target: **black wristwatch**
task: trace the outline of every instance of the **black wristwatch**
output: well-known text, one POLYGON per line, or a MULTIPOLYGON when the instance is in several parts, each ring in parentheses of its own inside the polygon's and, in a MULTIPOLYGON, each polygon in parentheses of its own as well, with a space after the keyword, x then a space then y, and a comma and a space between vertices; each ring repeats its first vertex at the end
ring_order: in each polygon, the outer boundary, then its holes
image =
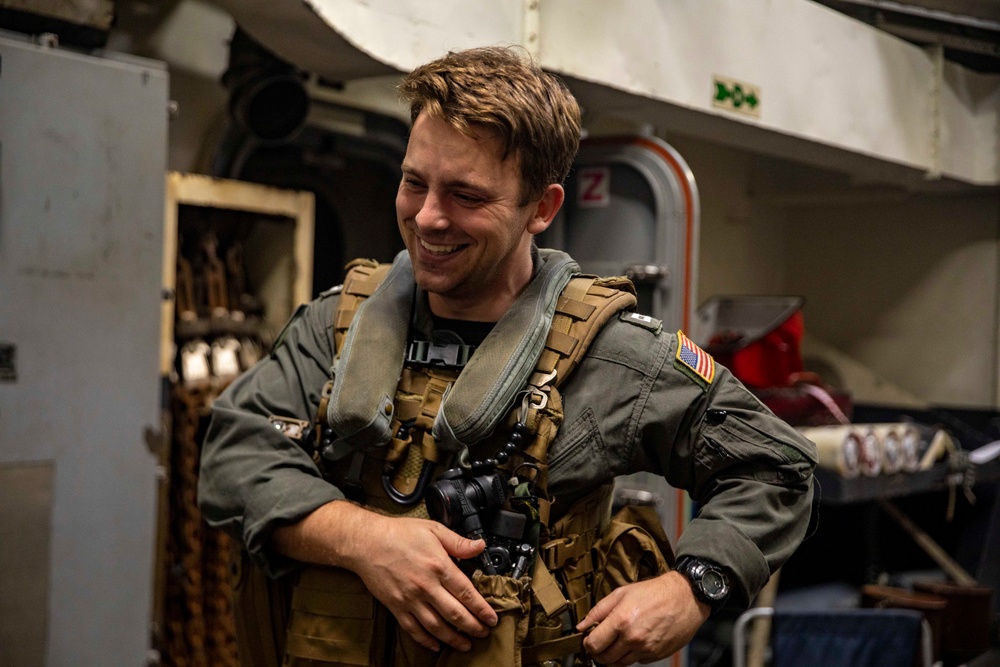
POLYGON ((730 594, 730 586, 728 577, 720 567, 713 562, 695 557, 685 556, 678 560, 675 569, 687 578, 695 595, 698 599, 711 607, 713 615, 724 606, 730 594))

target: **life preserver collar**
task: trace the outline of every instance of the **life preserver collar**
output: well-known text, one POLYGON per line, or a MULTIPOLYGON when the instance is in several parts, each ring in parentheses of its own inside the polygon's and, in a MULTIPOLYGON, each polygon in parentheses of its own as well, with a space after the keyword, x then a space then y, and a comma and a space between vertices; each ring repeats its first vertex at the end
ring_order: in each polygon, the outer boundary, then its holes
MULTIPOLYGON (((491 434, 531 378, 538 358, 542 354, 561 292, 580 269, 574 260, 562 251, 539 249, 539 266, 532 281, 496 325, 493 333, 482 343, 446 396, 433 426, 433 436, 443 450, 457 453, 491 434)), ((386 445, 391 437, 392 401, 403 365, 415 285, 409 256, 401 251, 375 291, 356 310, 334 367, 335 377, 327 408, 327 422, 337 437, 332 448, 323 455, 334 459, 368 447, 386 445)))

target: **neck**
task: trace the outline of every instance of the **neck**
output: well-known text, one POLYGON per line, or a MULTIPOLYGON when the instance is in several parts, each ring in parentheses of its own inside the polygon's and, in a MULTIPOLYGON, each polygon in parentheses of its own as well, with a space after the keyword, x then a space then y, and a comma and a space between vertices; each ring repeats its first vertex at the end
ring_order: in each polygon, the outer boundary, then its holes
POLYGON ((432 314, 438 317, 457 320, 465 320, 487 322, 496 322, 508 311, 522 290, 524 286, 515 293, 505 293, 501 295, 496 295, 487 300, 480 297, 457 298, 453 297, 447 297, 437 294, 428 294, 428 301, 432 314))

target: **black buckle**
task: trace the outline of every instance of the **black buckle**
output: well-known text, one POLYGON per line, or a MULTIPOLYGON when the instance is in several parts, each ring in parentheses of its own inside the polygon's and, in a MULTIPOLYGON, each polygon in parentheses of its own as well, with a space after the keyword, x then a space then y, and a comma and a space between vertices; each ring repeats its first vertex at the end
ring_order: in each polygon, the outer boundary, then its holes
POLYGON ((457 369, 463 368, 476 350, 476 346, 453 343, 441 345, 434 344, 428 341, 412 341, 407 345, 406 361, 412 364, 457 369))

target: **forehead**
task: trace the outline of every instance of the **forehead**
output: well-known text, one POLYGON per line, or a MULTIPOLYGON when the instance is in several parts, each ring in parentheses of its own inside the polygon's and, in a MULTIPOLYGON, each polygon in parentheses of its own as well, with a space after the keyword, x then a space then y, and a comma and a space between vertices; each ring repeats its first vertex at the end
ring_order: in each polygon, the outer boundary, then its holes
POLYGON ((404 170, 422 171, 426 170, 473 174, 491 178, 519 178, 518 161, 512 154, 503 159, 502 141, 492 132, 483 126, 474 126, 465 131, 460 130, 439 117, 421 113, 412 126, 403 165, 404 170))

